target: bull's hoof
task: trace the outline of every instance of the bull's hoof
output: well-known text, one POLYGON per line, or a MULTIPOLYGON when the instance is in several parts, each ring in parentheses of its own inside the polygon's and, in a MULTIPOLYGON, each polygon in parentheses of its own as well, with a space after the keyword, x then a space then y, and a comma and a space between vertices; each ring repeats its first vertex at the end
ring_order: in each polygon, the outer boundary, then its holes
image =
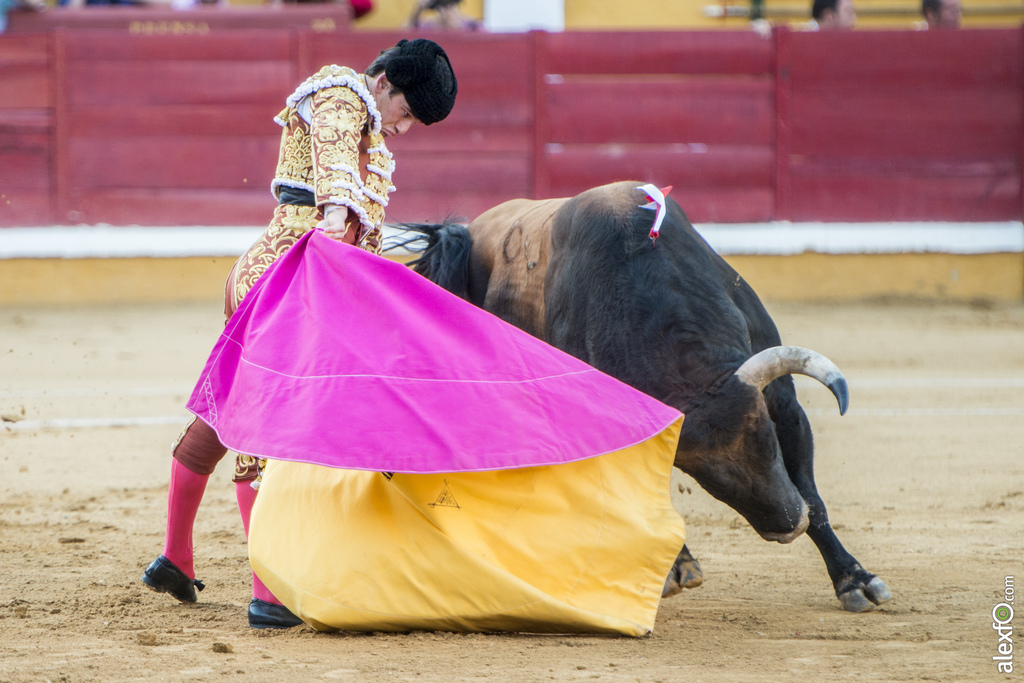
POLYGON ((695 588, 703 584, 703 574, 699 563, 690 553, 688 549, 684 546, 672 567, 666 580, 663 590, 662 597, 667 598, 682 592, 682 590, 695 588))
POLYGON ((887 585, 879 578, 875 576, 865 585, 854 587, 837 596, 846 611, 858 613, 869 611, 891 599, 891 593, 887 585))

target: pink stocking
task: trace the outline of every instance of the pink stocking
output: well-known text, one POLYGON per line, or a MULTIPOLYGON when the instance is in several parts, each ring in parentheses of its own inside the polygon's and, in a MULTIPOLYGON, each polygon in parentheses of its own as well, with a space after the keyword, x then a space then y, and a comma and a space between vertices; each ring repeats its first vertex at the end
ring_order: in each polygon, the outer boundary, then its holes
POLYGON ((172 464, 168 497, 168 508, 165 545, 162 554, 190 578, 195 579, 193 561, 193 544, 192 531, 198 509, 203 497, 209 476, 195 473, 176 459, 172 459, 172 464))
MULTIPOLYGON (((236 497, 247 540, 249 535, 251 512, 258 492, 251 485, 251 481, 236 481, 236 497)), ((274 604, 281 604, 253 571, 252 575, 253 583, 253 597, 274 604)))

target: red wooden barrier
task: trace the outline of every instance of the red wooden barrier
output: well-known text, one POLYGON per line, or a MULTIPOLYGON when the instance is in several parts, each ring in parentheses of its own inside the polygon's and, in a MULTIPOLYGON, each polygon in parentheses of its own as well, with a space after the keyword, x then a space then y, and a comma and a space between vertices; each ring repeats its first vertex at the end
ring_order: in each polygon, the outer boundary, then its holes
MULTIPOLYGON (((445 34, 442 39, 460 78, 459 102, 449 120, 390 141, 398 162, 390 221, 438 220, 450 214, 469 218, 507 198, 565 196, 602 183, 629 177, 675 187, 674 194, 694 221, 837 220, 1019 220, 1022 216, 1022 31, 794 33, 782 29, 768 40, 748 32, 445 34)), ((37 35, 7 35, 0 44, 0 226, 64 223, 257 225, 266 221, 273 203, 269 190, 280 130, 272 120, 296 85, 326 62, 363 68, 400 33, 319 33, 306 30, 224 30, 206 35, 140 35, 120 30, 59 31, 37 35)))
POLYGON ((51 221, 53 186, 50 170, 53 145, 52 136, 52 92, 50 42, 45 36, 19 37, 11 36, 0 39, 0 225, 39 225, 51 221))
POLYGON ((1020 218, 1021 158, 1021 31, 982 31, 934 32, 786 33, 779 38, 789 43, 787 56, 790 140, 788 217, 794 220, 815 220, 825 215, 832 220, 915 220, 931 218, 972 221, 1020 218))
POLYGON ((215 36, 136 36, 106 31, 61 32, 56 38, 66 56, 64 106, 60 120, 68 135, 58 169, 59 187, 58 221, 95 223, 171 225, 190 224, 259 224, 265 222, 274 204, 269 189, 281 129, 272 120, 297 82, 293 59, 293 36, 285 31, 236 31, 215 36))
POLYGON ((672 33, 628 34, 568 33, 545 36, 547 42, 538 115, 546 120, 539 152, 545 173, 535 187, 537 196, 567 196, 602 183, 631 178, 677 187, 673 195, 695 219, 721 221, 767 221, 773 216, 774 118, 771 42, 752 33, 672 33))

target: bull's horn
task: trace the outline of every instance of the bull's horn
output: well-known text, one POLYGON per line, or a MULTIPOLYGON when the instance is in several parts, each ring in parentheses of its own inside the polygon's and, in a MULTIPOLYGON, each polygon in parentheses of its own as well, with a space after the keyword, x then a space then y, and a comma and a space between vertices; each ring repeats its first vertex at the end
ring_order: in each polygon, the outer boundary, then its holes
POLYGON ((766 349, 749 358, 735 373, 739 379, 761 390, 778 377, 789 374, 800 374, 812 377, 828 387, 837 400, 841 414, 845 414, 848 406, 849 398, 846 380, 837 366, 826 357, 816 352, 805 348, 792 346, 781 346, 766 349))

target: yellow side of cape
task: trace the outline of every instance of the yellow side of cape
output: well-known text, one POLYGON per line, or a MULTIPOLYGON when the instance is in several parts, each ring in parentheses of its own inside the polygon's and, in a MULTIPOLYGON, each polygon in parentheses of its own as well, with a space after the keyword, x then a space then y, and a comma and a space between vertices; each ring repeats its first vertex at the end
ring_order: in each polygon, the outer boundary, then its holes
POLYGON ((437 630, 464 632, 611 633, 641 636, 652 631, 665 578, 684 541, 684 524, 670 500, 670 477, 682 418, 651 439, 623 450, 562 465, 496 471, 437 474, 384 474, 277 461, 269 463, 252 516, 249 542, 250 560, 257 575, 291 611, 318 630, 392 631, 437 630))

